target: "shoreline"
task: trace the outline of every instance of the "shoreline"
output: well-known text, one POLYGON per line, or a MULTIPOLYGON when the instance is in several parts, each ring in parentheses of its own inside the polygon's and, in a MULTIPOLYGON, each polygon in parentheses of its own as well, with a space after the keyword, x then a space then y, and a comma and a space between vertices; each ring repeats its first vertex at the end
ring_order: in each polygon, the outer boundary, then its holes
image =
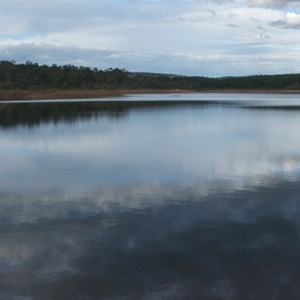
POLYGON ((128 94, 169 94, 200 93, 224 93, 228 94, 233 93, 262 94, 300 94, 300 90, 284 89, 265 89, 259 90, 255 89, 251 90, 229 89, 195 90, 167 89, 42 89, 20 90, 0 89, 0 101, 21 100, 33 100, 78 99, 84 99, 112 97, 119 97, 128 94))

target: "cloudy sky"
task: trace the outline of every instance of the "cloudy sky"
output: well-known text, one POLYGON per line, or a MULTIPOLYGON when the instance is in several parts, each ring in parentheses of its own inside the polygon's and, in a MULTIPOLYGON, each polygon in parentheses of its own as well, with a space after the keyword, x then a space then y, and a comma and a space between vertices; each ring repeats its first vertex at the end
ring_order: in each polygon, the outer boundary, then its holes
POLYGON ((19 63, 28 60, 42 64, 75 64, 105 69, 111 67, 125 68, 130 71, 143 71, 212 76, 287 73, 300 72, 300 0, 233 0, 229 1, 221 0, 77 0, 0 0, 0 60, 14 60, 19 63))

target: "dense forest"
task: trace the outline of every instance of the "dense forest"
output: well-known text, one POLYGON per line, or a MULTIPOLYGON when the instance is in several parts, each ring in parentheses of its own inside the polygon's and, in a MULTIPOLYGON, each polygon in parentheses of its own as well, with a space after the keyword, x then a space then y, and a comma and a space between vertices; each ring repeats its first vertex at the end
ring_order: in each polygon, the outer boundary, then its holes
POLYGON ((91 89, 119 88, 142 89, 184 89, 199 90, 222 89, 300 89, 300 74, 268 75, 260 75, 237 77, 228 77, 214 78, 195 76, 183 76, 166 74, 144 73, 134 73, 121 69, 116 69, 98 70, 97 68, 79 67, 72 65, 68 65, 58 66, 54 64, 51 66, 34 63, 28 61, 24 64, 17 64, 13 61, 0 61, 0 89, 49 89, 53 88, 64 89, 72 88, 91 89))

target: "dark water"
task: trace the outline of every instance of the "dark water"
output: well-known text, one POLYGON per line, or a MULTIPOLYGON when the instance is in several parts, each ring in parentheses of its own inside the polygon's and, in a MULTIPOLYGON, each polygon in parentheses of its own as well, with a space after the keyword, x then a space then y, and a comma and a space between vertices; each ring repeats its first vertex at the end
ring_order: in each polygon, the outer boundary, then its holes
POLYGON ((132 96, 116 101, 0 104, 0 299, 237 299, 300 299, 300 95, 178 95, 132 96))

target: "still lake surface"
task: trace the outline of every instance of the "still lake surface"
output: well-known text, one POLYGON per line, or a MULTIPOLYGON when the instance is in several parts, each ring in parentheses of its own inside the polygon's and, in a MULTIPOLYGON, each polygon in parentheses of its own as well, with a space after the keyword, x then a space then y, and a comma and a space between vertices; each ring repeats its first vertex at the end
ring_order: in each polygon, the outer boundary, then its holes
POLYGON ((64 101, 32 103, 0 103, 0 299, 228 299, 233 300, 300 299, 300 95, 228 94, 181 94, 177 95, 130 95, 123 98, 83 101, 64 101))

